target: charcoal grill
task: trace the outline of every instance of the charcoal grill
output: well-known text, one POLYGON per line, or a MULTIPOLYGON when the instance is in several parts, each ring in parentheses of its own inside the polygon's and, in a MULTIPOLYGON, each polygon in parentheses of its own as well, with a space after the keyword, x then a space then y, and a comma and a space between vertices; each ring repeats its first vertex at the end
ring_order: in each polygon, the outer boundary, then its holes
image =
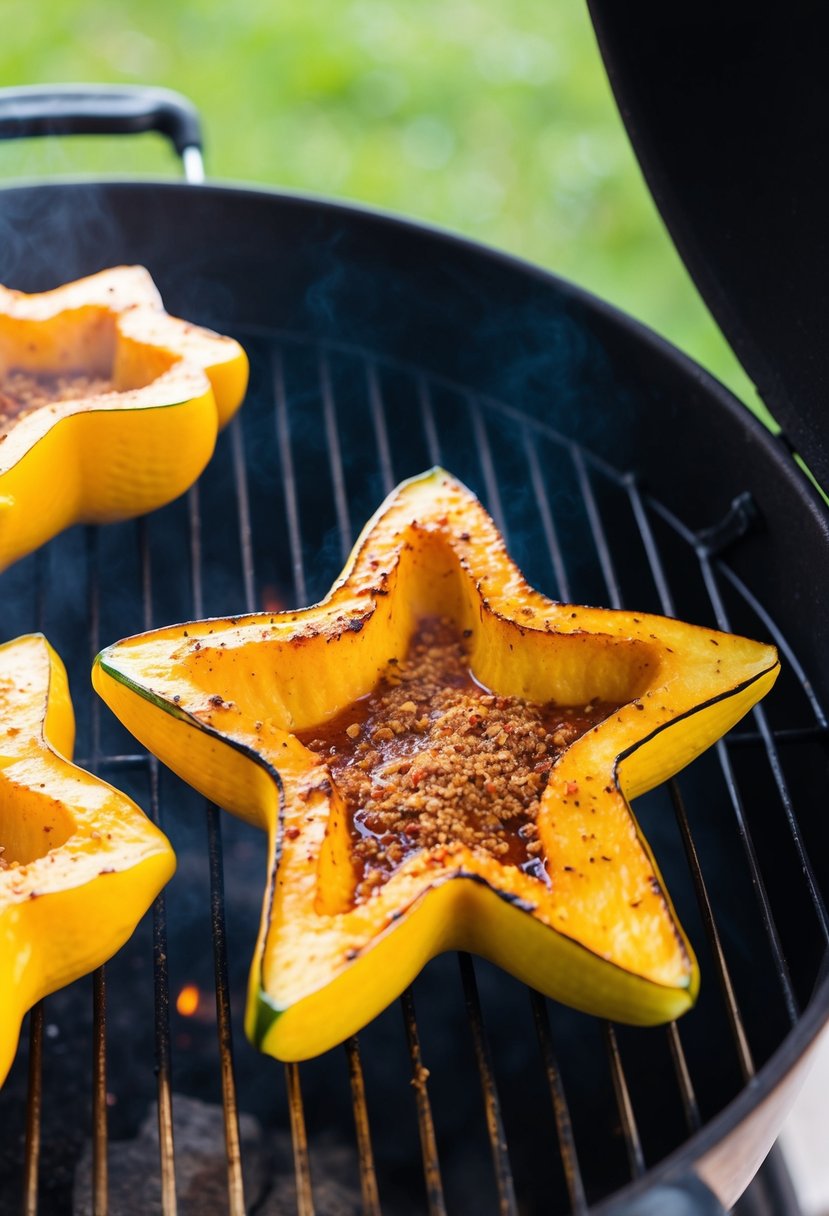
MULTIPOLYGON (((827 888, 827 621, 829 554, 826 506, 787 450, 702 370, 634 322, 551 275, 446 235, 364 210, 263 191, 171 183, 78 182, 16 187, 0 193, 0 281, 31 291, 126 260, 149 266, 171 311, 238 336, 252 356, 251 392, 203 477, 186 498, 141 521, 69 531, 1 577, 5 636, 42 628, 67 662, 78 713, 80 761, 128 791, 170 834, 180 870, 127 947, 93 977, 52 996, 32 1011, 0 1103, 0 1212, 32 1212, 207 1211, 207 1183, 176 1183, 188 1130, 173 1120, 196 1100, 222 1115, 223 1135, 199 1165, 220 1170, 220 1211, 402 1213, 716 1213, 735 1201, 767 1152, 829 1010, 827 888), (252 1051, 239 1030, 246 974, 258 917, 265 846, 253 831, 205 803, 138 748, 88 691, 88 666, 100 646, 122 635, 181 619, 307 604, 327 591, 362 523, 398 479, 441 462, 478 491, 532 584, 560 599, 663 612, 775 642, 785 662, 775 693, 710 753, 635 808, 702 963, 703 987, 698 1007, 675 1025, 649 1030, 612 1026, 551 1004, 485 964, 465 956, 436 959, 399 1003, 341 1049, 308 1064, 283 1066, 252 1051), (159 1131, 150 1166, 132 1153, 146 1112, 159 1131), (184 1017, 174 1003, 185 985, 202 993, 195 1016, 184 1017)), ((127 102, 120 125, 162 127, 195 166, 193 115, 147 97, 127 102)), ((747 1211, 795 1213, 784 1171, 772 1165, 747 1211)), ((94 123, 102 99, 61 98, 74 130, 94 123)))

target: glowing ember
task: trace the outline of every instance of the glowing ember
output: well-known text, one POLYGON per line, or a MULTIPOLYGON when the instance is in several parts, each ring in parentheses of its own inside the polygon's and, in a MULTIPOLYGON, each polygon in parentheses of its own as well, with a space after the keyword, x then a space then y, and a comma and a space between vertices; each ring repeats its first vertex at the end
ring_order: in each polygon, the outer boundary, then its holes
POLYGON ((271 584, 266 584, 262 590, 262 610, 269 612, 277 612, 285 610, 288 606, 283 597, 275 586, 271 584))
POLYGON ((194 985, 186 985, 181 990, 176 1000, 176 1008, 178 1013, 185 1017, 191 1017, 197 1012, 200 1000, 200 993, 198 987, 194 985))

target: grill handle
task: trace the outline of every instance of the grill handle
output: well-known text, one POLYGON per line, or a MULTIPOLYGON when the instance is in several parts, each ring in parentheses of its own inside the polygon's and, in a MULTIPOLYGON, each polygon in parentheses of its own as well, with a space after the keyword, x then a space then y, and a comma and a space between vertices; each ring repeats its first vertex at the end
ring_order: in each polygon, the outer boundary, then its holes
POLYGON ((661 1184, 647 1190, 638 1198, 625 1200, 608 1208, 608 1216, 727 1216, 726 1210, 708 1187, 695 1176, 688 1176, 671 1183, 661 1184))
POLYGON ((169 139, 182 160, 187 180, 196 183, 204 180, 202 153, 203 144, 200 117, 194 105, 178 92, 156 87, 103 84, 51 84, 0 89, 0 140, 48 135, 133 134, 155 131, 169 139))

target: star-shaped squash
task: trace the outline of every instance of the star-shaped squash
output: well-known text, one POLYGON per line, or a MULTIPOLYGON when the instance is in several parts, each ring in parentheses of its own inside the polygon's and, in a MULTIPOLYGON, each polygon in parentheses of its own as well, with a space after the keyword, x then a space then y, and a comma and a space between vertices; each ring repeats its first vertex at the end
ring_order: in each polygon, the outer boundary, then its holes
POLYGON ((29 295, 0 286, 0 569, 28 553, 74 522, 110 522, 140 514, 172 501, 195 481, 212 455, 218 431, 239 407, 247 385, 248 361, 237 342, 166 314, 149 273, 140 266, 110 269, 44 293, 29 295))
POLYGON ((103 963, 124 943, 175 867, 174 853, 164 836, 128 797, 70 762, 74 740, 74 717, 63 663, 42 635, 26 635, 0 646, 0 1085, 4 1081, 15 1052, 24 1013, 38 1000, 103 963))
POLYGON ((698 968, 627 801, 673 774, 739 719, 775 681, 779 663, 773 647, 661 617, 555 603, 527 586, 492 521, 470 491, 440 469, 401 484, 367 525, 338 581, 323 602, 301 611, 199 621, 125 639, 99 654, 93 673, 94 686, 128 728, 178 774, 210 798, 269 832, 269 865, 260 934, 250 980, 247 1031, 258 1046, 282 1059, 302 1059, 330 1047, 362 1026, 401 992, 431 956, 458 947, 484 955, 539 990, 589 1012, 644 1025, 674 1018, 694 1003, 698 968), (468 637, 470 669, 479 683, 498 694, 572 707, 597 700, 622 707, 571 745, 553 764, 536 823, 549 883, 474 847, 452 841, 411 853, 368 899, 356 899, 351 822, 325 758, 298 739, 371 693, 392 659, 403 659, 420 621, 444 617, 468 637))

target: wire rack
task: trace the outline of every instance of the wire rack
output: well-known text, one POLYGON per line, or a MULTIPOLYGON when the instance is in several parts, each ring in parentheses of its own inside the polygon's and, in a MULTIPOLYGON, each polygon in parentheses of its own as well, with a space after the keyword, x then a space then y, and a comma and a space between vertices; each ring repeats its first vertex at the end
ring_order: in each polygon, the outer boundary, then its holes
MULTIPOLYGON (((747 1085, 797 1022, 812 993, 829 940, 825 864, 814 789, 827 789, 827 718, 781 628, 729 566, 728 555, 755 521, 737 480, 729 516, 697 535, 650 496, 635 474, 567 440, 511 403, 488 399, 359 350, 251 329, 238 335, 253 356, 250 400, 226 433, 205 476, 185 499, 150 518, 104 530, 76 529, 3 577, 11 635, 43 628, 67 660, 79 715, 80 763, 130 790, 174 839, 184 869, 188 851, 207 861, 215 1042, 206 1081, 190 1073, 170 976, 188 963, 171 946, 171 925, 190 896, 175 878, 123 955, 152 956, 153 1059, 123 1045, 125 1020, 110 1015, 125 964, 118 958, 91 977, 91 1025, 63 1025, 59 1034, 84 1052, 87 1093, 63 1182, 54 1178, 54 1125, 70 1118, 70 1097, 49 1032, 57 995, 32 1009, 0 1115, 14 1145, 0 1165, 0 1211, 54 1212, 66 1211, 81 1140, 91 1141, 89 1211, 111 1212, 112 1092, 127 1055, 153 1080, 158 1124, 158 1211, 179 1211, 173 1110, 177 1092, 221 1094, 228 1213, 269 1210, 247 1193, 239 1112, 254 1107, 265 1124, 290 1130, 297 1216, 327 1211, 317 1197, 320 1094, 347 1078, 348 1102, 336 1106, 330 1122, 353 1155, 356 1207, 368 1216, 413 1212, 586 1213, 676 1151, 747 1085), (239 1036, 238 955, 254 948, 250 924, 241 926, 225 885, 239 869, 247 883, 264 873, 264 850, 250 862, 223 857, 228 839, 256 849, 214 805, 205 807, 206 837, 175 841, 182 790, 151 756, 141 753, 85 689, 89 662, 102 645, 129 632, 187 618, 306 604, 320 597, 340 568, 364 520, 399 479, 441 463, 478 491, 530 581, 555 598, 684 616, 775 641, 785 662, 780 691, 679 779, 637 804, 637 812, 701 958, 705 986, 699 1009, 667 1027, 638 1032, 563 1011, 464 954, 430 964, 423 996, 416 983, 383 1018, 382 1036, 371 1027, 318 1064, 283 1066, 255 1055, 239 1036), (459 1092, 477 1107, 477 1149, 465 1157, 449 1113, 459 1092), (451 1058, 463 1050, 474 1070, 456 1081, 451 1058), (396 1036, 397 1072, 382 1057, 396 1036), (314 1090, 312 1128, 308 1126, 307 1084, 314 1090)), ((72 986, 87 1001, 88 980, 72 986)))

